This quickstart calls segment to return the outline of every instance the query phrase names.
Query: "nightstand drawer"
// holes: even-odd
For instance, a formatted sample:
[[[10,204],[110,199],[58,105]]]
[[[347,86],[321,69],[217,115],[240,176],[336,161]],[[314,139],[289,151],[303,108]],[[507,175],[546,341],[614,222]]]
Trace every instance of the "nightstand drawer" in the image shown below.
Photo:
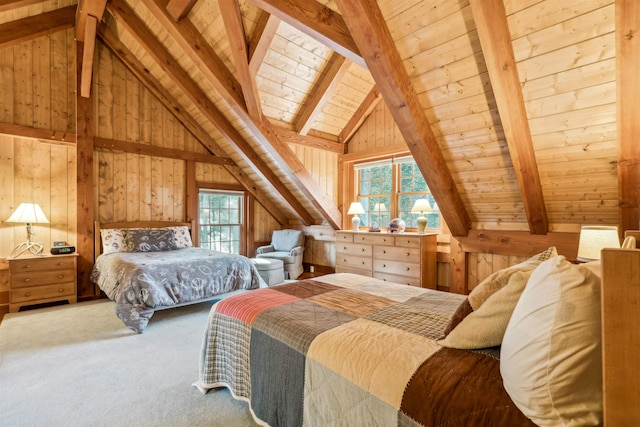
[[[58,298],[66,296],[71,296],[75,294],[75,282],[70,282],[68,283],[64,283],[47,285],[20,289],[19,290],[13,289],[11,292],[11,302],[12,304],[30,301],[41,300],[52,298]]]
[[[25,259],[14,259],[10,260],[10,274],[19,274],[34,271],[45,271],[69,269],[75,269],[75,257],[65,256],[60,256],[59,258],[53,257],[48,257]]]
[[[55,283],[70,282],[75,282],[75,269],[66,269],[68,270],[46,271],[35,271],[30,273],[14,274],[11,278],[11,284],[12,288],[21,288],[30,287]]]

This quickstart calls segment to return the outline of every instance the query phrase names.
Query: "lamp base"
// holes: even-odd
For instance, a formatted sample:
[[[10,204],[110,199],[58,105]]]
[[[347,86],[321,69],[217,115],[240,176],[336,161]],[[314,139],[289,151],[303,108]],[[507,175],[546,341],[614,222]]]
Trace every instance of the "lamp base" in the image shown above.
[[[352,226],[353,231],[359,231],[360,219],[357,215],[353,215],[355,216],[352,219]]]
[[[43,244],[34,242],[28,241],[22,243],[15,247],[11,253],[10,257],[14,258],[22,255],[26,253],[33,255],[40,255],[43,251]]]
[[[425,216],[420,216],[416,219],[418,228],[418,234],[425,234],[426,224],[427,224],[427,220]]]

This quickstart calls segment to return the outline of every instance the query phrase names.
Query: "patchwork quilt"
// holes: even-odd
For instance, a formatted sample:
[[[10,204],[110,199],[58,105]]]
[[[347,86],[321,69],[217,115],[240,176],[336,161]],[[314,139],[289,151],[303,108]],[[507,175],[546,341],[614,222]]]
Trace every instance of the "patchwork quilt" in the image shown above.
[[[203,248],[191,247],[171,251],[149,252],[122,252],[100,255],[96,260],[91,278],[111,300],[116,302],[116,314],[128,327],[139,333],[143,331],[154,312],[160,309],[206,300],[218,295],[241,289],[256,289],[265,284],[251,260],[243,256],[218,252]]]
[[[462,426],[481,425],[508,426],[533,425],[513,404],[503,389],[496,352],[459,350],[442,347],[437,343],[455,310],[465,300],[464,296],[392,283],[352,274],[339,273],[247,292],[221,300],[212,308],[202,346],[198,380],[194,385],[204,392],[216,387],[228,387],[236,399],[248,400],[253,417],[263,426]]]

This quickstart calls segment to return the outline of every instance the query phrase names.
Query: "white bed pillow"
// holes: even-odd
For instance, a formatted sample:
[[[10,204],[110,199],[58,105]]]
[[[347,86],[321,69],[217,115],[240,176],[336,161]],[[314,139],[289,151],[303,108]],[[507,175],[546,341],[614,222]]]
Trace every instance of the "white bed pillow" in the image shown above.
[[[121,229],[102,229],[100,230],[102,245],[102,253],[107,254],[121,252],[127,252],[127,246]]]
[[[193,244],[189,230],[188,226],[169,226],[171,227],[164,227],[171,230],[175,233],[174,234],[175,242],[178,248],[179,249],[193,247]]]
[[[557,256],[544,262],[534,270],[514,310],[504,335],[501,349],[500,368],[505,389],[515,404],[527,417],[540,426],[589,426],[602,424],[602,370],[600,302],[600,278],[593,272],[598,270],[598,265],[573,265],[562,256]]]

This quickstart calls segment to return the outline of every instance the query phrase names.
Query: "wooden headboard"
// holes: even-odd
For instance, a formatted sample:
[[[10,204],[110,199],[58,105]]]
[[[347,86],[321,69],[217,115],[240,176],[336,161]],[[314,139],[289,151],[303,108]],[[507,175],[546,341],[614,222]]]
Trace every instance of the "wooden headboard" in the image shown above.
[[[98,257],[102,252],[102,246],[100,229],[109,229],[140,228],[160,228],[174,226],[187,226],[192,236],[192,240],[196,243],[192,232],[195,230],[195,221],[187,222],[163,221],[136,221],[114,222],[105,222],[95,221],[94,232],[95,243],[94,252],[94,259]]]
[[[640,418],[640,370],[638,364],[640,345],[640,249],[602,249],[602,310],[604,421],[604,426],[623,426],[638,425]],[[626,231],[625,236],[635,236],[637,246],[640,241],[640,231]]]

